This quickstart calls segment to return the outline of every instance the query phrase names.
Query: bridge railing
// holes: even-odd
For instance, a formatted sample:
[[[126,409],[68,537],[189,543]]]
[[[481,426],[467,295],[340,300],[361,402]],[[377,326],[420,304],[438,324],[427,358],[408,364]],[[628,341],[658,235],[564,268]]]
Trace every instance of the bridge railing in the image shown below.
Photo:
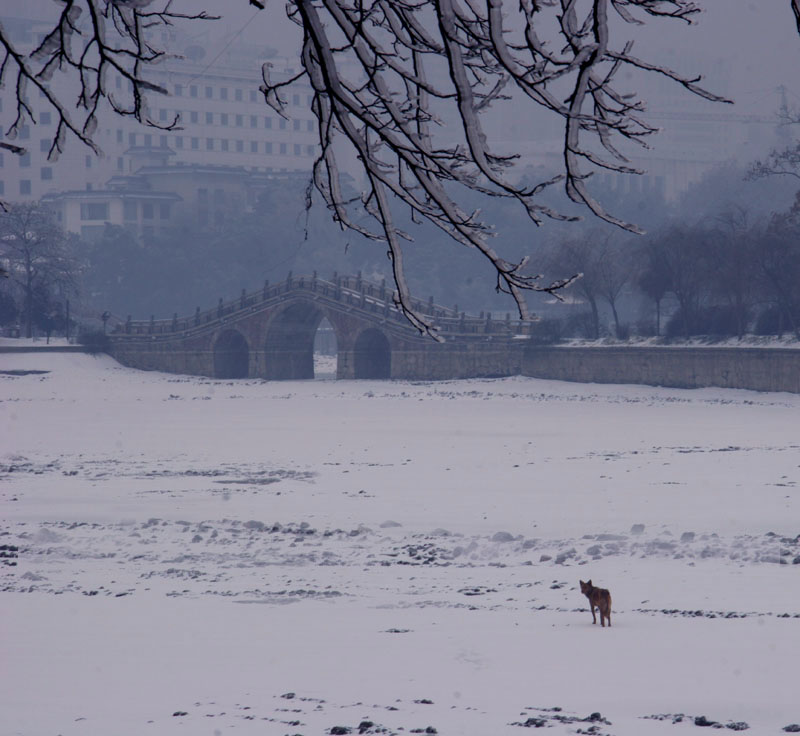
[[[320,279],[315,272],[312,276],[294,276],[290,273],[284,282],[270,284],[267,280],[260,290],[248,293],[243,289],[238,299],[226,301],[220,299],[216,307],[203,312],[198,308],[193,316],[180,318],[175,314],[169,319],[132,320],[130,315],[124,323],[116,325],[112,334],[119,336],[163,336],[179,334],[187,335],[246,312],[259,310],[281,299],[285,294],[298,290],[308,291],[358,311],[401,325],[409,325],[394,301],[396,292],[386,286],[385,280],[378,284],[364,279],[360,276],[334,276],[332,281]],[[427,302],[412,298],[412,308],[430,317],[441,335],[526,334],[530,323],[511,319],[508,313],[503,320],[494,319],[491,313],[469,316],[455,308],[450,308],[435,304],[432,297]]]

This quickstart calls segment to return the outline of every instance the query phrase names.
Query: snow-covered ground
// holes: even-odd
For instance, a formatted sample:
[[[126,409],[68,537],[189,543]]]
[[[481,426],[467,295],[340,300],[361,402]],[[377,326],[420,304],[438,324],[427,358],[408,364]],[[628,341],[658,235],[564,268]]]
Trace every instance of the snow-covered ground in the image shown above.
[[[548,733],[645,736],[693,733],[699,718],[759,734],[775,734],[800,719],[797,679],[800,624],[800,396],[717,390],[678,391],[645,387],[580,385],[521,378],[430,383],[223,381],[135,372],[104,358],[72,354],[0,354],[0,733],[12,735],[52,735],[428,733],[495,736],[548,727]],[[577,582],[590,578],[613,593],[612,629],[594,626]]]

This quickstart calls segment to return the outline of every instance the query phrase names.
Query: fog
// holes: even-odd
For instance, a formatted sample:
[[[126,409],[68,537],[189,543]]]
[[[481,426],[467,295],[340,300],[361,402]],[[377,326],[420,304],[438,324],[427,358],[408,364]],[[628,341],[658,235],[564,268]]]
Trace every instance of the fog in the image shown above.
[[[361,273],[375,281],[392,276],[383,246],[336,228],[318,196],[310,212],[305,211],[305,192],[317,140],[308,106],[291,107],[285,133],[263,133],[271,142],[241,138],[240,132],[220,130],[219,117],[246,128],[271,112],[264,106],[228,104],[229,113],[190,113],[174,92],[184,79],[166,75],[169,99],[153,94],[150,107],[167,115],[180,114],[180,135],[149,129],[105,112],[101,118],[103,158],[95,160],[78,140],[69,140],[61,162],[47,162],[43,147],[30,145],[29,170],[6,152],[1,174],[5,201],[47,198],[66,209],[64,191],[108,191],[109,181],[159,163],[130,153],[143,144],[169,146],[169,164],[208,165],[269,172],[254,189],[249,182],[207,221],[190,214],[186,191],[172,188],[171,226],[154,229],[140,218],[138,231],[109,232],[104,222],[61,221],[84,240],[83,255],[91,264],[83,270],[82,301],[88,314],[108,308],[116,315],[169,316],[205,307],[285,277],[286,273]],[[607,209],[652,233],[676,223],[693,224],[711,220],[734,207],[744,208],[755,223],[789,207],[795,191],[786,180],[745,182],[746,171],[753,161],[792,141],[792,128],[778,125],[778,114],[800,108],[800,41],[789,4],[708,0],[694,23],[650,18],[641,26],[616,23],[617,38],[634,39],[633,54],[686,75],[702,75],[702,87],[730,99],[733,104],[713,103],[696,97],[661,75],[628,73],[621,84],[647,101],[643,119],[661,128],[644,149],[627,143],[620,148],[645,174],[641,177],[598,171],[588,186]],[[252,79],[243,99],[258,86],[259,59],[268,58],[278,75],[298,71],[302,30],[287,17],[283,3],[271,2],[262,12],[244,2],[213,4],[184,0],[180,12],[216,12],[220,19],[178,22],[174,52],[193,57],[163,65],[191,63],[191,82],[202,86],[204,78],[222,79],[231,64],[248,68]],[[475,311],[514,309],[507,299],[493,293],[493,272],[480,257],[454,244],[433,227],[414,225],[404,211],[397,218],[415,237],[407,246],[409,283],[419,297]],[[560,171],[563,133],[560,119],[515,96],[484,116],[491,150],[520,157],[516,175],[534,183]],[[625,243],[628,236],[605,226],[555,190],[543,196],[548,204],[584,218],[580,224],[546,223],[537,229],[514,204],[467,195],[464,205],[482,210],[484,219],[495,227],[498,250],[514,259],[533,254],[537,270],[546,268],[548,253],[565,239],[579,239],[595,229]],[[12,1],[3,4],[2,18],[51,18],[55,7]],[[13,91],[5,87],[0,121],[7,132],[14,120]],[[361,186],[361,171],[352,159],[346,165],[355,193]],[[458,119],[446,117],[440,135],[450,136]],[[53,135],[38,121],[31,136]],[[167,186],[150,180],[136,184],[155,190]],[[546,301],[532,297],[535,309],[547,311]],[[31,171],[45,179],[49,181],[25,183]],[[638,297],[630,294],[633,321]]]

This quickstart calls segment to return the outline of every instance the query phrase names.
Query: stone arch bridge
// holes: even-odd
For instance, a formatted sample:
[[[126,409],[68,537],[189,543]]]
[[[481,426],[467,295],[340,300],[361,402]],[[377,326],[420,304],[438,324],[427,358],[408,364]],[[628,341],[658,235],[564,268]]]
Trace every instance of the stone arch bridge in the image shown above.
[[[123,365],[141,369],[223,378],[305,379],[314,378],[313,349],[316,331],[324,317],[332,325],[337,341],[337,378],[387,378],[427,380],[515,375],[520,374],[528,324],[507,318],[471,317],[432,302],[414,302],[415,307],[432,318],[443,339],[440,343],[420,334],[406,320],[393,303],[393,291],[359,277],[336,277],[329,281],[312,276],[290,276],[286,280],[249,294],[244,291],[238,299],[226,303],[221,300],[216,308],[185,318],[174,317],[170,320],[128,321],[118,324],[110,336],[112,355]]]

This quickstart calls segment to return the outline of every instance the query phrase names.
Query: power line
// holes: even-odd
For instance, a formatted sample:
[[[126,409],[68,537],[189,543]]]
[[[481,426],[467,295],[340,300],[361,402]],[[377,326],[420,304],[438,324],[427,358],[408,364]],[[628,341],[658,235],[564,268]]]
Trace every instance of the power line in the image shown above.
[[[246,29],[260,11],[256,10],[253,14],[235,34],[230,39],[210,62],[201,70],[195,75],[190,78],[187,83],[194,81],[204,75],[228,49],[233,43]]]

